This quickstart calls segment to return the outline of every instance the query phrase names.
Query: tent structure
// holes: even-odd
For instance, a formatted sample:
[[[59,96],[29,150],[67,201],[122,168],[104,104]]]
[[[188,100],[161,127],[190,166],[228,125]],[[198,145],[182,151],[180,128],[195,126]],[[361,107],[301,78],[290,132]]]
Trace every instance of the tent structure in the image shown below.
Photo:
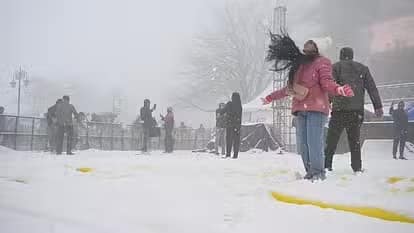
[[[279,149],[283,147],[278,133],[273,130],[267,125],[263,123],[258,123],[256,124],[243,124],[241,130],[241,138],[240,151],[243,152],[247,151],[251,149],[261,149],[265,151],[269,151],[270,150],[274,151]]]
[[[283,148],[284,147],[281,141],[280,134],[266,124],[262,123],[253,123],[249,124],[242,124],[241,128],[241,132],[240,139],[241,137],[240,146],[240,151],[244,152],[248,151],[252,149],[260,149],[264,151],[268,151],[270,150],[275,151]],[[210,152],[214,151],[215,145],[215,135],[208,143],[204,149],[193,151],[196,152]]]

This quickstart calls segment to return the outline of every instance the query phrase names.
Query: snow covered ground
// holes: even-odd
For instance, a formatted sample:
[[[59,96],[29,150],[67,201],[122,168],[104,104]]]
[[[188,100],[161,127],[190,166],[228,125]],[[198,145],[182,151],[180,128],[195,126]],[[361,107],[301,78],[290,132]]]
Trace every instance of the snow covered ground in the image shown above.
[[[135,232],[163,233],[168,232],[184,233],[249,232],[296,232],[300,233],[341,232],[407,232],[414,233],[414,224],[391,222],[345,212],[311,206],[296,205],[279,202],[272,198],[271,191],[339,204],[347,204],[378,207],[414,217],[414,155],[407,153],[408,161],[391,160],[389,141],[367,142],[363,151],[365,173],[357,176],[352,173],[349,164],[349,156],[339,155],[335,157],[334,172],[329,174],[327,181],[315,183],[297,179],[297,172],[304,173],[300,157],[294,154],[280,155],[273,153],[250,152],[241,154],[239,160],[221,159],[214,155],[201,153],[197,154],[181,151],[166,155],[156,151],[149,155],[138,155],[134,152],[123,152],[83,151],[72,157],[51,155],[47,153],[17,152],[0,147],[0,233],[10,233],[83,232],[87,233],[104,232],[112,233]],[[78,168],[92,168],[91,172],[81,173]]]

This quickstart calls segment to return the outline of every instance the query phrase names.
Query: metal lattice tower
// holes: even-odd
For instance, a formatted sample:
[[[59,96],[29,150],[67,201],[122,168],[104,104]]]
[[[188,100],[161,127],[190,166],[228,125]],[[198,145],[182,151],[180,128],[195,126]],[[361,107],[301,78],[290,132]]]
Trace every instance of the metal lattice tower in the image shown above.
[[[276,133],[280,133],[280,140],[284,146],[284,149],[288,151],[293,151],[295,147],[294,148],[292,137],[294,133],[292,129],[291,102],[291,98],[285,98],[285,99],[274,101],[272,105],[273,111],[273,127]],[[287,8],[284,6],[279,6],[274,9],[273,18],[273,33],[279,34],[287,32],[287,27],[286,18]],[[281,71],[283,72],[273,72],[273,90],[279,90],[286,86],[287,80],[287,72]]]
[[[116,114],[119,120],[121,117],[122,112],[122,108],[123,102],[120,90],[116,90],[113,92],[112,107],[112,113]]]

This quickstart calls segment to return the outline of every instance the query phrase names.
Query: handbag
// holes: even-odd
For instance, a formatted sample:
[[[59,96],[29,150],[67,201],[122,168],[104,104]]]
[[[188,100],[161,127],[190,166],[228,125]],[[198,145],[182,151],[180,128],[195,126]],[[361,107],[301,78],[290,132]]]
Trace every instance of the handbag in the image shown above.
[[[309,89],[303,86],[296,83],[294,83],[293,86],[293,88],[288,90],[288,94],[293,97],[300,101],[304,100],[307,96],[309,92]]]

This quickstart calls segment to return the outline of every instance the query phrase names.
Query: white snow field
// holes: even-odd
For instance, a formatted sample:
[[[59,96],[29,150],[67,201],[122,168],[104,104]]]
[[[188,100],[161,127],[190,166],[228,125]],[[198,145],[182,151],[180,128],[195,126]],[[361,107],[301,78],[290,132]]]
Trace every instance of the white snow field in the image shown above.
[[[180,151],[169,154],[154,152],[149,155],[138,155],[134,152],[124,152],[88,150],[79,152],[74,156],[57,156],[42,152],[17,152],[0,147],[0,233],[71,233],[78,232],[93,233],[97,232],[120,233],[138,232],[159,233],[173,233],[268,232],[319,233],[324,232],[383,233],[414,232],[414,224],[384,220],[332,209],[324,209],[310,205],[297,205],[277,201],[271,196],[272,191],[303,198],[335,204],[375,207],[381,208],[414,218],[414,154],[407,153],[408,161],[392,160],[390,142],[374,142],[370,141],[363,150],[365,173],[358,175],[352,173],[349,164],[349,155],[336,155],[334,163],[334,170],[325,181],[314,183],[296,178],[299,172],[303,174],[303,167],[299,156],[294,154],[279,155],[275,153],[264,153],[253,151],[241,154],[238,160],[220,158],[211,154]]]

